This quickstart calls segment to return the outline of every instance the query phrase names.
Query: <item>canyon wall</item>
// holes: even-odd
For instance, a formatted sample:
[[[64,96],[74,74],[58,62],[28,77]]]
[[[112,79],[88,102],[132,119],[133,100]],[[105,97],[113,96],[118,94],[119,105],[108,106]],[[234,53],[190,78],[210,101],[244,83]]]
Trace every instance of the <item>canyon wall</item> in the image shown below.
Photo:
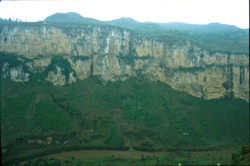
[[[15,82],[29,82],[33,74],[39,74],[43,73],[44,77],[39,79],[45,80],[50,82],[56,86],[61,86],[85,79],[91,76],[99,76],[105,85],[109,81],[125,80],[132,77],[145,78],[152,81],[161,81],[180,91],[184,91],[194,96],[206,99],[211,99],[225,97],[234,97],[243,99],[249,101],[249,54],[241,54],[223,53],[204,49],[188,40],[172,41],[166,40],[167,37],[146,37],[142,34],[136,33],[120,28],[102,25],[64,25],[62,26],[45,23],[41,23],[37,25],[26,24],[22,25],[8,25],[2,26],[0,33],[0,51],[6,53],[14,53],[18,55],[18,63],[13,64],[4,58],[1,66],[2,78],[6,79],[8,78]],[[2,56],[9,56],[7,54]]]

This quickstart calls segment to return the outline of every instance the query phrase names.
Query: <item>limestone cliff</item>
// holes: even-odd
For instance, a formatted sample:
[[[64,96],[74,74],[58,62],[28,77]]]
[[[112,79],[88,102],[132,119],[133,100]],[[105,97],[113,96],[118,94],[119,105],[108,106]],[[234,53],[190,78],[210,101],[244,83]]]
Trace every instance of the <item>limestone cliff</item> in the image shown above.
[[[22,63],[18,65],[10,66],[9,62],[3,62],[2,73],[2,78],[9,78],[16,82],[21,82],[29,81],[29,76],[36,73],[45,73],[46,75],[43,79],[52,83],[56,86],[60,86],[88,78],[90,76],[98,76],[102,79],[104,84],[109,81],[125,80],[131,77],[144,77],[153,81],[160,81],[170,85],[177,90],[184,91],[198,97],[206,99],[220,98],[226,96],[233,96],[249,101],[249,55],[245,54],[238,54],[215,52],[210,52],[187,40],[177,41],[170,42],[157,37],[149,37],[120,28],[102,25],[66,25],[62,26],[45,23],[35,25],[5,25],[0,32],[0,52],[15,53],[19,55],[19,59]],[[59,56],[62,60],[54,60]],[[28,71],[23,71],[24,67]],[[29,60],[23,60],[24,57]]]

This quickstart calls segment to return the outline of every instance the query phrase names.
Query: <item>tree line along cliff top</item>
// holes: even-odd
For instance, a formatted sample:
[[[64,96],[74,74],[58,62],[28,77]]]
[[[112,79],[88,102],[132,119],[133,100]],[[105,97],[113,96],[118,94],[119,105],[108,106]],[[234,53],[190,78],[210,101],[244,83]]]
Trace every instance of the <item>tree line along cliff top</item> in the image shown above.
[[[122,18],[114,20],[108,21],[100,21],[95,19],[83,17],[76,13],[71,12],[67,13],[57,13],[47,17],[44,21],[34,22],[23,22],[16,20],[17,21],[10,20],[0,19],[0,31],[2,31],[3,27],[7,25],[25,25],[29,26],[36,25],[49,24],[55,26],[59,26],[62,28],[67,25],[67,26],[72,25],[79,26],[87,24],[93,26],[105,26],[114,27],[118,28],[125,29],[134,33],[143,35],[147,38],[153,38],[157,37],[160,41],[161,40],[169,42],[174,41],[183,41],[188,40],[196,44],[201,47],[210,51],[217,51],[226,53],[243,54],[249,54],[249,29],[242,29],[232,25],[228,25],[217,23],[211,23],[206,25],[190,24],[183,23],[177,22],[165,23],[139,22],[131,18]]]

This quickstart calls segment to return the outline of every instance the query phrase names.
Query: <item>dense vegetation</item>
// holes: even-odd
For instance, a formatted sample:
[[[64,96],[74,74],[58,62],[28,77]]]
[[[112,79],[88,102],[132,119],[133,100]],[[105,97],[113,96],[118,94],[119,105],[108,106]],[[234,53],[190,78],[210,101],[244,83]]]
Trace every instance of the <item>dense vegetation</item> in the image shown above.
[[[1,94],[2,98],[1,121],[2,147],[8,151],[1,157],[5,160],[11,160],[17,158],[24,158],[28,156],[51,153],[65,150],[84,149],[132,149],[146,151],[193,151],[217,149],[224,147],[237,147],[248,143],[249,137],[249,103],[239,99],[230,99],[226,98],[210,100],[206,101],[192,96],[186,93],[173,90],[172,88],[165,84],[160,82],[152,82],[141,77],[134,78],[124,81],[111,82],[103,85],[101,80],[97,77],[91,77],[85,80],[77,82],[71,85],[56,87],[47,82],[43,79],[46,75],[40,74],[34,74],[30,76],[30,81],[25,83],[15,83],[8,79],[1,78]],[[6,62],[20,65],[24,62],[18,60],[14,54],[6,54],[2,53],[1,58]],[[66,66],[69,65],[58,56],[55,56],[50,67],[52,71],[55,65],[62,65]],[[24,66],[23,70],[27,70]]]

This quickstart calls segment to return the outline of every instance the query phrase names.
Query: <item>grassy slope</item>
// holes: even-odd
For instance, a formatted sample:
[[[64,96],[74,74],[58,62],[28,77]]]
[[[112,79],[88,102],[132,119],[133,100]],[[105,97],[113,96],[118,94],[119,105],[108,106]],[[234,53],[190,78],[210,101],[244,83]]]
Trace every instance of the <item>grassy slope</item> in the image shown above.
[[[228,101],[220,99],[205,101],[191,96],[186,93],[173,90],[169,86],[159,82],[151,82],[144,80],[132,79],[122,82],[110,83],[104,86],[100,82],[97,78],[93,77],[88,79],[71,85],[59,87],[55,87],[45,82],[21,83],[14,83],[6,80],[2,80],[2,99],[1,122],[2,145],[12,141],[8,146],[11,152],[10,156],[21,154],[21,158],[32,153],[39,152],[43,147],[47,150],[60,146],[54,144],[45,146],[32,144],[30,145],[18,142],[16,138],[24,137],[28,138],[37,137],[41,138],[46,135],[67,134],[74,132],[79,134],[71,138],[77,140],[84,140],[85,144],[79,143],[74,143],[74,145],[86,146],[91,145],[95,147],[121,148],[124,146],[132,147],[138,150],[167,150],[180,149],[184,150],[191,149],[195,150],[202,149],[217,148],[222,145],[229,146],[247,144],[249,133],[249,119],[248,104],[244,101],[236,99]],[[184,134],[188,132],[188,136]]]

